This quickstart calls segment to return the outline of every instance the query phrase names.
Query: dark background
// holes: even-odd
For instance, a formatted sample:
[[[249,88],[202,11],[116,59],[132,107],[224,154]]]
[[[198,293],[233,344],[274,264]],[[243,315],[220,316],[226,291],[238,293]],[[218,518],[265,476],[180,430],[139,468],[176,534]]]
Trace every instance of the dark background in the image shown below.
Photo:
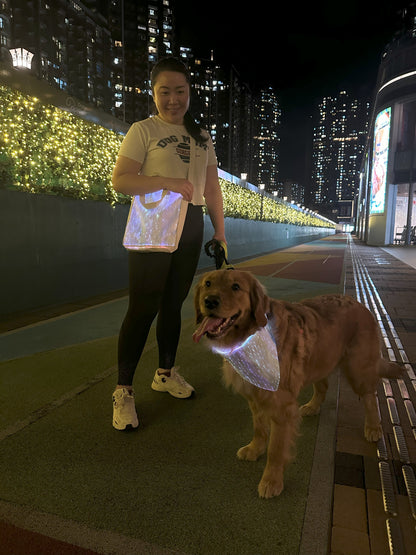
[[[280,179],[304,180],[306,156],[311,143],[312,117],[315,104],[322,96],[334,94],[344,89],[359,97],[371,100],[375,89],[378,67],[384,48],[405,23],[401,9],[410,7],[413,2],[385,0],[328,0],[303,4],[296,2],[269,2],[260,0],[242,6],[242,2],[232,2],[212,0],[201,10],[196,7],[194,0],[177,0],[176,5],[176,31],[179,44],[191,47],[196,57],[209,58],[212,49],[215,60],[225,69],[232,65],[254,92],[261,87],[272,85],[280,99],[282,114]]]

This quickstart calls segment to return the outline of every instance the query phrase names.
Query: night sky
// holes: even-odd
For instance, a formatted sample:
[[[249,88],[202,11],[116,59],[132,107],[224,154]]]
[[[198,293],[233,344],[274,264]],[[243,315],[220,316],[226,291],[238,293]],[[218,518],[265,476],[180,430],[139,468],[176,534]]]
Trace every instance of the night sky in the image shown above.
[[[303,4],[293,1],[285,2],[254,0],[248,9],[243,8],[241,1],[212,0],[204,5],[204,12],[196,9],[194,0],[176,0],[176,29],[180,45],[191,46],[196,56],[207,57],[214,51],[214,59],[226,69],[232,64],[253,91],[260,87],[270,85],[276,90],[282,106],[281,179],[293,179],[304,181],[305,163],[305,153],[311,140],[308,131],[315,101],[325,95],[335,94],[342,89],[346,89],[362,97],[371,99],[375,85],[380,57],[385,46],[402,26],[402,20],[398,10],[413,3],[405,0],[328,0]],[[271,12],[271,6],[275,6],[275,16]],[[235,5],[235,11],[228,11]]]

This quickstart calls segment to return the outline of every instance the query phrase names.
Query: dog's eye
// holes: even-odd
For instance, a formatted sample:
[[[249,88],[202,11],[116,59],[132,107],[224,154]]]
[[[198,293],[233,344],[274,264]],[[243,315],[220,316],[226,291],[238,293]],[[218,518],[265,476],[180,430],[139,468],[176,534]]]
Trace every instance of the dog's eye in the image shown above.
[[[240,287],[238,283],[233,283],[232,288],[233,291],[237,291],[240,290]]]
[[[211,283],[208,279],[205,283],[206,288],[207,287],[210,287]]]

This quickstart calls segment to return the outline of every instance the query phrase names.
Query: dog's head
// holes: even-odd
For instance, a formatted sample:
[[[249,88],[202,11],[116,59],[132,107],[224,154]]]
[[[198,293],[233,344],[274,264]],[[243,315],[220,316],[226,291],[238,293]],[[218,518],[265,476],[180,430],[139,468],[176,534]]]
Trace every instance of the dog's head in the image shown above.
[[[193,336],[194,341],[198,342],[205,335],[209,340],[214,341],[217,345],[232,346],[242,341],[257,330],[267,324],[267,313],[269,309],[268,298],[263,287],[253,275],[245,271],[233,270],[217,270],[203,274],[196,287],[194,301],[195,301],[196,321],[199,325]]]

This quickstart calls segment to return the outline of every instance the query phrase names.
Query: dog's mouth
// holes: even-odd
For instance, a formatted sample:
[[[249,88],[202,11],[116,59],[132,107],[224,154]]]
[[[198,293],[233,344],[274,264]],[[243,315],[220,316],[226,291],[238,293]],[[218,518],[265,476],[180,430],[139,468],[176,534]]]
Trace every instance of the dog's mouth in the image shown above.
[[[193,335],[193,341],[198,343],[204,335],[211,339],[218,338],[224,335],[234,323],[240,315],[240,311],[231,317],[226,318],[222,318],[211,315],[209,316],[205,316],[202,322]]]

